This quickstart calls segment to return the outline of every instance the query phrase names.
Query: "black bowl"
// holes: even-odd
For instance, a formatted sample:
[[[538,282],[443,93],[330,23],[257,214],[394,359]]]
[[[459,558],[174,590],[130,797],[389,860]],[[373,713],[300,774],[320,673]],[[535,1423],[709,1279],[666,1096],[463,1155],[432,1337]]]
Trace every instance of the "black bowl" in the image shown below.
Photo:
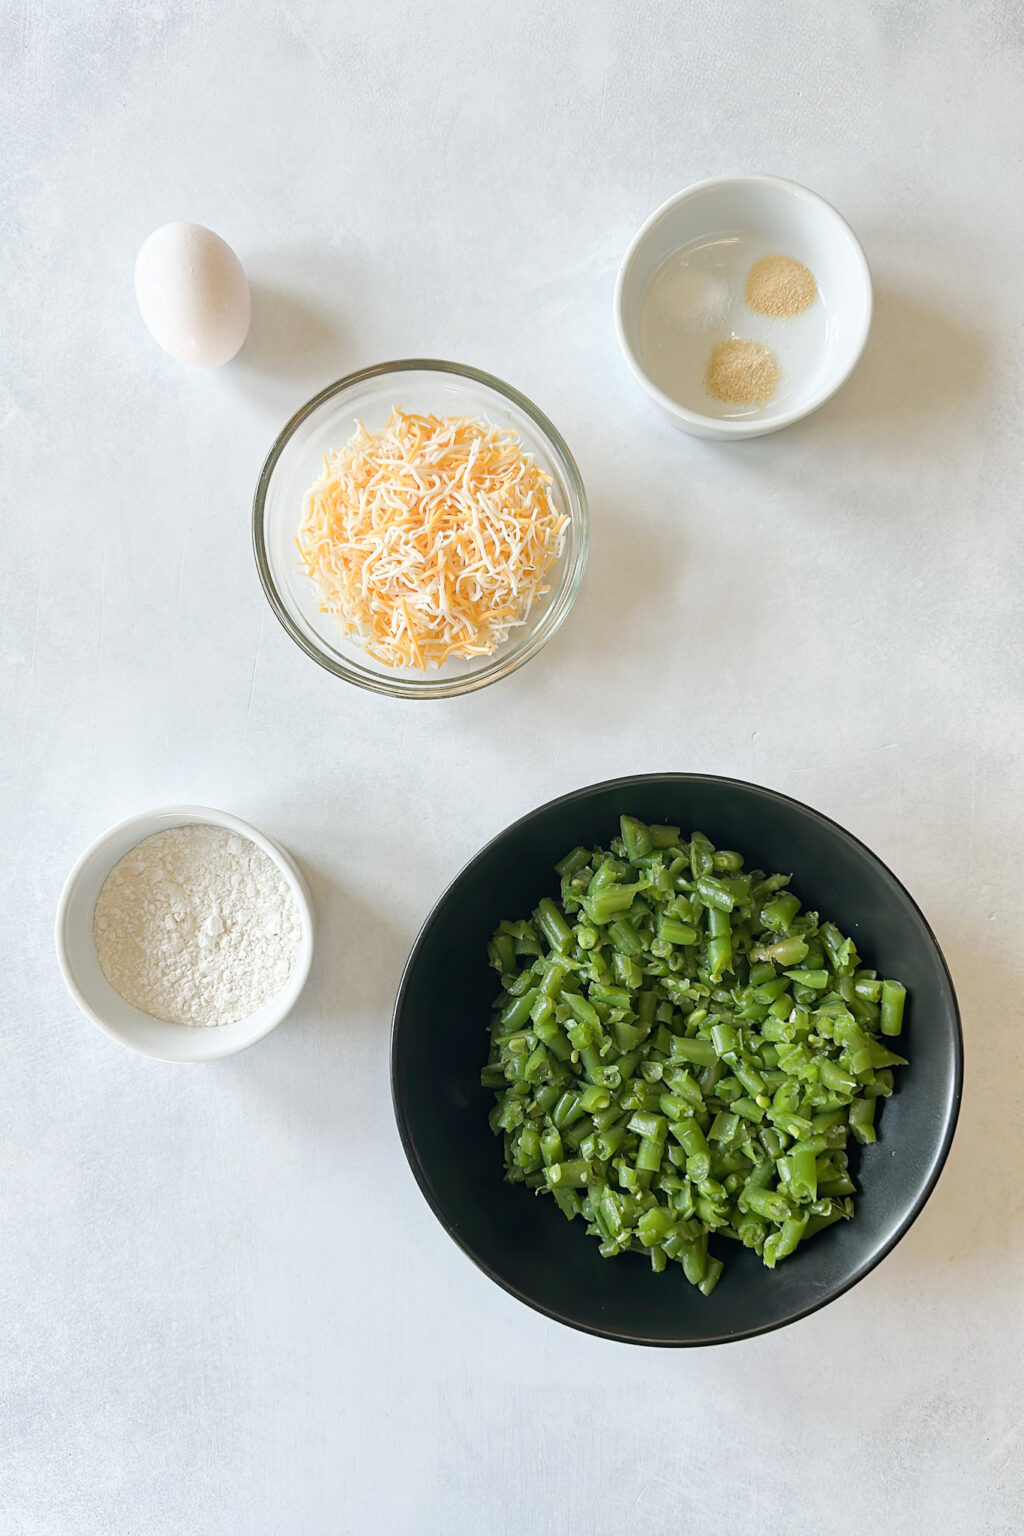
[[[407,963],[395,1006],[392,1041],[392,1092],[400,1134],[415,1177],[440,1222],[483,1271],[521,1301],[570,1326],[628,1343],[680,1346],[719,1343],[756,1335],[804,1317],[842,1294],[878,1264],[910,1227],[936,1183],[954,1134],[962,1088],[962,1040],[956,999],[944,959],[928,924],[903,886],[863,844],[827,818],[796,801],[749,783],[700,775],[666,774],[621,779],[585,788],[533,811],[490,842],[455,879],[425,922]],[[772,1272],[736,1243],[718,1242],[726,1271],[709,1299],[689,1286],[676,1265],[656,1275],[642,1254],[603,1259],[580,1221],[568,1223],[552,1201],[503,1180],[501,1145],[486,1123],[494,1095],[479,1086],[497,980],[487,964],[486,945],[499,919],[528,914],[543,894],[558,894],[553,864],[576,844],[607,846],[623,813],[706,832],[717,845],[739,848],[751,866],[792,872],[794,892],[853,936],[865,963],[902,980],[909,990],[902,1051],[910,1060],[879,1117],[880,1140],[861,1151],[855,1219],[830,1227]]]

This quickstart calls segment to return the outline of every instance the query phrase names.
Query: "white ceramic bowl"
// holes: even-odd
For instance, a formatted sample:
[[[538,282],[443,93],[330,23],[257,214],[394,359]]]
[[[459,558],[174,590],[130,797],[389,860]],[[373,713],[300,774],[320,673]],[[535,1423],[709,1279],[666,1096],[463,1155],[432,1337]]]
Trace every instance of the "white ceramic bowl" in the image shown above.
[[[834,394],[851,374],[863,351],[872,318],[872,288],[867,262],[856,236],[835,209],[816,194],[794,183],[769,176],[720,177],[693,185],[666,201],[641,227],[625,254],[618,274],[614,300],[615,327],[627,363],[643,387],[675,422],[693,435],[722,440],[746,438],[776,431],[810,414]],[[763,406],[726,406],[712,399],[703,388],[703,374],[712,347],[732,334],[767,344],[778,360],[782,375],[775,399]],[[744,304],[742,274],[751,262],[771,253],[793,257],[811,270],[819,292],[814,305],[802,314],[786,320],[757,315]],[[706,278],[713,301],[678,313],[663,324],[643,304],[654,279],[685,250],[708,263],[708,272],[734,273],[738,282],[730,285],[724,276]],[[678,354],[658,354],[670,337]],[[665,386],[670,370],[672,392]]]
[[[285,1018],[297,1000],[308,978],[314,946],[314,922],[310,892],[297,865],[282,847],[239,818],[205,807],[176,806],[132,817],[111,828],[86,849],[69,874],[59,901],[56,922],[56,953],[67,988],[80,1008],[100,1029],[126,1047],[151,1058],[178,1063],[208,1062],[233,1055],[266,1036]],[[255,1013],[235,1023],[209,1027],[180,1025],[152,1018],[123,999],[106,979],[100,967],[93,936],[94,911],[99,892],[111,868],[139,841],[159,831],[194,824],[222,827],[250,840],[275,863],[291,890],[299,910],[302,932],[298,956],[284,987]]]

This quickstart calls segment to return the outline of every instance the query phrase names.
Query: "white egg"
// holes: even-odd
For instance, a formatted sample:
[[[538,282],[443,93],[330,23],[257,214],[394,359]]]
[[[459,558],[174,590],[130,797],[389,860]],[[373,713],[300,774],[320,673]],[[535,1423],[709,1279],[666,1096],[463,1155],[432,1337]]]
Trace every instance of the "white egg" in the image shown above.
[[[243,267],[231,247],[211,230],[192,223],[174,222],[157,229],[142,246],[135,265],[135,293],[143,320],[158,344],[179,362],[206,368],[221,366],[235,356],[247,337],[251,312],[250,292]]]

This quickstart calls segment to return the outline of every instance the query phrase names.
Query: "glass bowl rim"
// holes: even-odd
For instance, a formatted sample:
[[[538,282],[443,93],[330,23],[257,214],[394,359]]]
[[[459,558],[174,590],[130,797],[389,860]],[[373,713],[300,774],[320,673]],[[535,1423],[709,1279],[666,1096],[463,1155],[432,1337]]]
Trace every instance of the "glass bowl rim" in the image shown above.
[[[337,677],[373,692],[401,698],[446,698],[473,692],[512,674],[538,653],[561,627],[577,597],[589,554],[589,514],[585,488],[575,459],[556,426],[525,394],[486,371],[450,361],[431,358],[407,358],[373,365],[353,372],[324,387],[294,413],[277,436],[262,467],[254,495],[252,517],[253,549],[261,584],[272,610],[290,638],[313,660]],[[488,658],[481,669],[453,678],[426,675],[421,681],[396,672],[394,677],[360,672],[356,665],[335,660],[300,631],[280,593],[270,569],[265,536],[267,494],[277,464],[297,429],[327,402],[346,391],[390,374],[425,372],[448,374],[479,384],[510,401],[530,418],[563,468],[569,488],[568,518],[576,541],[564,554],[565,567],[553,600],[534,629],[529,626],[522,640]]]

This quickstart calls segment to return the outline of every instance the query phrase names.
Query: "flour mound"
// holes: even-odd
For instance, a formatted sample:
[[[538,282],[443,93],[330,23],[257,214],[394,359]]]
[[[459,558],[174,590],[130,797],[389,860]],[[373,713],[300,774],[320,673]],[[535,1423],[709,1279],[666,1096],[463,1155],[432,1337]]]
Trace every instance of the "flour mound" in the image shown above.
[[[302,925],[295,897],[275,863],[251,841],[223,828],[195,824],[166,830],[142,840],[114,866],[101,889],[94,914],[94,935],[99,962],[108,981],[125,1000],[157,1019],[186,1025],[217,1026],[247,1018],[277,993],[285,983],[297,957]]]

